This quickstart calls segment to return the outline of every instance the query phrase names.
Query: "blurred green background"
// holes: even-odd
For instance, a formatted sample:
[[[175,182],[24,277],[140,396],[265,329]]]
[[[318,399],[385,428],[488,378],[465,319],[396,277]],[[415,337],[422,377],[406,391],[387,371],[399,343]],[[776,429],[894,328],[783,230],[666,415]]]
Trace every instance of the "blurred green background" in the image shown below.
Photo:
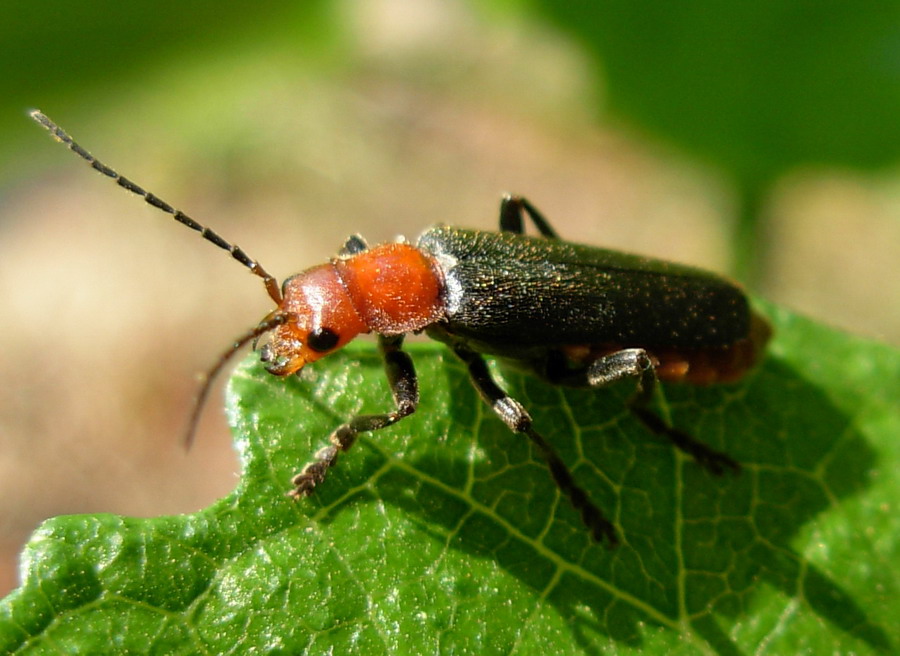
[[[898,261],[900,253],[900,5],[894,2],[674,3],[403,0],[227,3],[5,2],[0,35],[0,344],[0,432],[4,446],[0,455],[0,593],[15,585],[15,554],[40,519],[58,513],[105,511],[147,515],[195,510],[232,488],[237,473],[218,400],[210,402],[195,449],[186,457],[178,444],[194,391],[194,373],[205,369],[232,338],[270,310],[261,284],[222,253],[92,172],[27,119],[26,110],[38,106],[107,163],[237,243],[280,278],[328,258],[352,231],[375,241],[416,233],[437,221],[493,230],[502,192],[526,194],[569,239],[667,257],[730,272],[763,296],[857,333],[900,344]]]

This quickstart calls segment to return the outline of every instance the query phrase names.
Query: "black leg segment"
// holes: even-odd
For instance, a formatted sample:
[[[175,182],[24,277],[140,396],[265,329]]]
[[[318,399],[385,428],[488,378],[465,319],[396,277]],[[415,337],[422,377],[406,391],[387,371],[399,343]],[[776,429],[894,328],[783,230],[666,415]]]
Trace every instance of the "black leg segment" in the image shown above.
[[[602,356],[585,367],[551,372],[550,379],[555,383],[577,386],[602,387],[626,378],[636,378],[637,390],[629,402],[629,409],[650,431],[668,439],[678,448],[691,456],[705,469],[716,475],[723,475],[727,469],[737,473],[740,469],[739,464],[724,453],[719,452],[696,440],[687,434],[669,426],[648,407],[657,383],[657,379],[653,359],[643,348],[626,349]]]
[[[401,350],[403,339],[403,335],[390,337],[379,336],[379,347],[384,360],[385,369],[397,410],[389,413],[374,415],[359,415],[337,428],[329,437],[329,445],[319,450],[311,461],[292,480],[295,489],[290,492],[290,496],[297,498],[310,495],[316,486],[324,480],[329,469],[334,466],[341,451],[347,451],[353,446],[359,433],[375,431],[391,425],[414,412],[418,405],[419,399],[417,379],[412,361],[408,354]]]
[[[702,443],[685,433],[669,426],[657,415],[639,403],[631,403],[630,408],[631,412],[651,431],[668,439],[679,449],[693,457],[699,465],[714,475],[720,476],[729,471],[737,474],[740,470],[740,465],[729,456]]]
[[[507,195],[501,199],[500,220],[500,230],[504,232],[512,232],[518,234],[524,234],[524,216],[527,215],[541,234],[547,239],[558,240],[559,236],[546,219],[529,201],[522,197]]]
[[[506,394],[494,381],[482,357],[477,353],[457,344],[453,350],[467,366],[472,382],[481,396],[499,417],[513,432],[527,435],[539,450],[547,464],[555,482],[562,492],[580,513],[584,523],[591,531],[593,538],[599,542],[606,540],[611,547],[618,543],[616,532],[611,522],[605,518],[600,509],[593,504],[583,489],[576,484],[569,469],[543,437],[532,427],[532,418],[520,403]]]
[[[341,257],[345,257],[355,255],[364,252],[368,249],[368,244],[362,236],[358,234],[354,234],[347,238],[347,239],[337,254]]]

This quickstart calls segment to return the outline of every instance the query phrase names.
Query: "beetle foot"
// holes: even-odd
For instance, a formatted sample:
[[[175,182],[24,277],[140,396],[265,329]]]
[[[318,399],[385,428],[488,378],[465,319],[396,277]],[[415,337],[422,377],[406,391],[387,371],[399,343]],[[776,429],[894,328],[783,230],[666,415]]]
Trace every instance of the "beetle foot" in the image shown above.
[[[612,549],[618,546],[619,542],[618,536],[614,525],[604,517],[597,507],[590,503],[581,509],[582,517],[583,522],[590,528],[592,537],[596,542],[601,543],[605,540],[609,548]]]
[[[741,468],[739,463],[727,455],[707,447],[700,445],[696,445],[699,447],[691,452],[691,454],[699,465],[711,473],[717,476],[721,476],[728,472],[735,474],[740,473]]]
[[[315,454],[314,459],[292,478],[291,482],[294,487],[287,495],[297,500],[303,497],[311,495],[317,485],[324,481],[330,468],[336,464],[338,455],[341,451],[346,451],[354,444],[358,431],[350,424],[344,424],[334,431],[329,438],[330,444],[322,448]]]
[[[319,450],[315,455],[315,459],[304,467],[301,471],[293,477],[291,481],[295,488],[288,495],[295,499],[311,495],[315,487],[325,479],[328,470],[336,463],[339,447],[333,444]]]

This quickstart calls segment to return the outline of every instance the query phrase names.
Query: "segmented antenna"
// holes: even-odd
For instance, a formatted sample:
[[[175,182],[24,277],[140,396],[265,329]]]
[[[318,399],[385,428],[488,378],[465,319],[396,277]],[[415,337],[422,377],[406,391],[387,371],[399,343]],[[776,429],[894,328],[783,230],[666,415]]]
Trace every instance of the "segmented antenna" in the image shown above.
[[[263,280],[267,293],[278,306],[282,303],[282,296],[276,279],[267,272],[259,263],[248,256],[241,248],[226,241],[211,229],[200,224],[182,212],[118,173],[98,160],[82,147],[69,135],[39,110],[32,110],[29,114],[37,122],[49,131],[54,138],[90,164],[97,171],[114,180],[121,187],[143,198],[148,204],[169,214],[178,222],[199,233],[206,240],[227,251],[239,262]]]
[[[98,160],[82,147],[69,135],[39,110],[31,110],[30,116],[50,132],[54,138],[90,164],[92,168],[112,179],[121,187],[143,198],[148,204],[169,214],[178,222],[200,233],[203,238],[230,253],[232,257],[262,279],[268,294],[279,307],[283,300],[277,281],[258,263],[237,246],[229,243],[212,230],[200,224],[182,212],[129,180]],[[193,441],[201,412],[215,378],[241,347],[288,321],[288,316],[276,310],[251,330],[238,337],[230,347],[220,355],[217,361],[203,376],[184,437],[184,446],[189,449]]]
[[[289,315],[275,311],[262,321],[254,328],[239,336],[227,350],[221,353],[217,361],[204,375],[201,381],[201,386],[195,401],[184,437],[184,447],[189,450],[194,439],[201,412],[213,383],[218,374],[227,363],[243,346],[288,321]]]

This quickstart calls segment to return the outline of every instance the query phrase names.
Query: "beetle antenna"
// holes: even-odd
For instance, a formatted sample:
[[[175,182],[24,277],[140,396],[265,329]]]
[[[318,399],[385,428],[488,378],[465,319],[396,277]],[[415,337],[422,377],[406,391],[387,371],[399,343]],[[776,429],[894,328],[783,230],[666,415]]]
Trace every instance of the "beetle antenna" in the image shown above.
[[[90,164],[93,169],[112,179],[121,187],[141,197],[150,205],[169,214],[178,222],[199,233],[204,239],[229,252],[233,258],[249,269],[254,274],[262,278],[268,294],[277,305],[281,304],[282,296],[276,279],[267,272],[259,263],[248,256],[241,248],[226,241],[214,231],[198,222],[153,194],[145,190],[98,160],[80,145],[68,134],[39,110],[32,110],[28,115],[49,131],[54,138]]]
[[[289,314],[276,312],[270,315],[256,326],[238,337],[228,349],[221,354],[215,364],[202,376],[199,391],[195,399],[188,425],[186,429],[183,442],[186,450],[190,449],[193,444],[202,409],[205,404],[213,383],[220,371],[243,346],[288,321]]]

